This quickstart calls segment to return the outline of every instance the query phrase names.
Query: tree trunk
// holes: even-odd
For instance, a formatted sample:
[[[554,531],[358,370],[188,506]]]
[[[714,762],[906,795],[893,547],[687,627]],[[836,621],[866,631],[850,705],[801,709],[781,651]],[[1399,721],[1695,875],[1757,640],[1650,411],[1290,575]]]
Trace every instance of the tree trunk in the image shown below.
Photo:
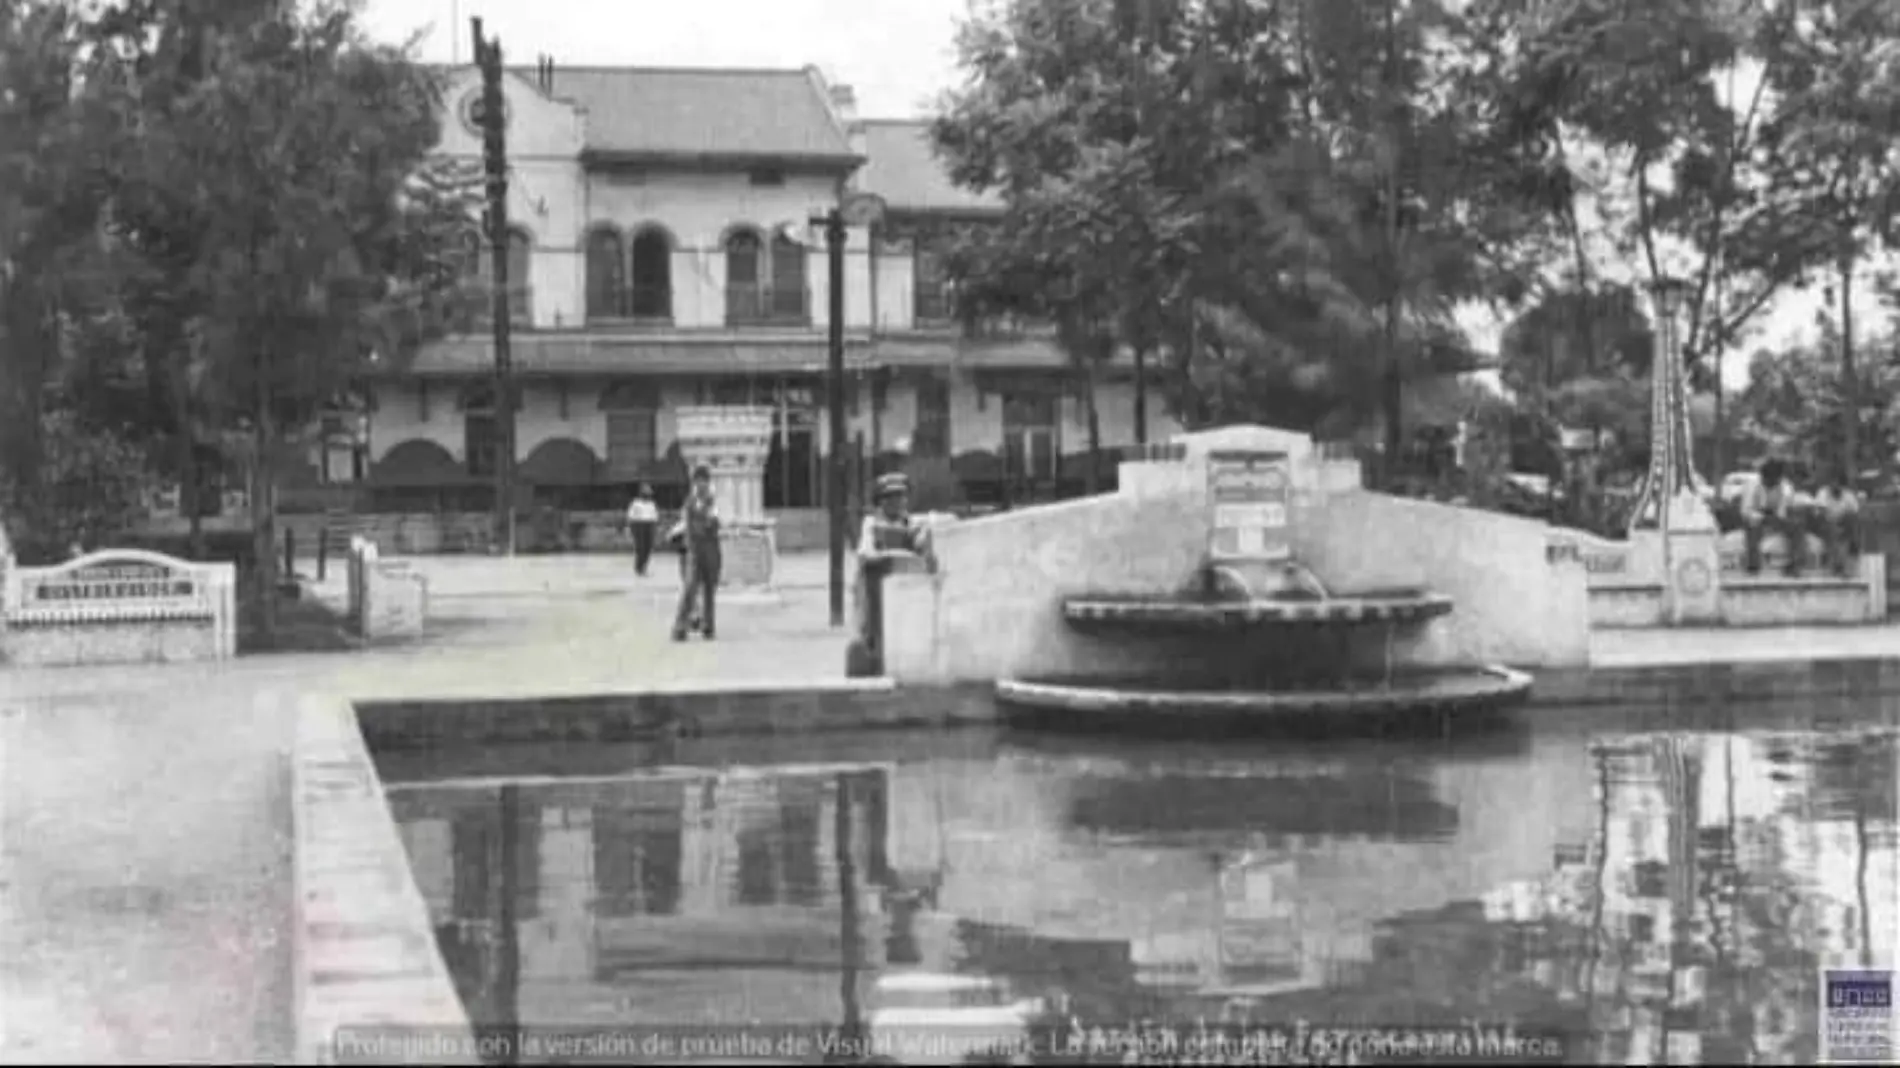
[[[1148,443],[1147,426],[1147,402],[1145,372],[1146,356],[1145,347],[1137,347],[1134,352],[1134,440],[1137,445],[1144,446]]]
[[[1857,485],[1859,470],[1858,460],[1859,426],[1861,416],[1859,383],[1856,371],[1854,329],[1852,314],[1853,258],[1852,252],[1843,252],[1839,263],[1841,344],[1842,348],[1841,385],[1844,406],[1841,465],[1841,474],[1849,487]]]
[[[1084,398],[1087,422],[1088,450],[1084,484],[1087,495],[1096,495],[1099,491],[1099,480],[1101,439],[1099,413],[1096,392],[1097,360],[1091,355],[1084,364]]]
[[[1400,164],[1396,157],[1401,148],[1398,101],[1400,68],[1397,0],[1388,0],[1386,7],[1386,61],[1385,94],[1388,146],[1394,158],[1387,160],[1384,196],[1384,226],[1392,282],[1386,295],[1382,403],[1387,489],[1391,484],[1400,461],[1403,439],[1402,417],[1403,377],[1399,340],[1403,311],[1403,247],[1399,207]]]
[[[0,389],[0,434],[0,472],[23,496],[36,494],[41,478],[43,444],[41,434],[49,340],[42,300],[32,283],[0,278],[0,347],[4,346],[7,358],[0,363],[5,372],[4,389]]]
[[[1384,473],[1385,488],[1390,488],[1399,470],[1403,443],[1403,372],[1400,364],[1399,331],[1401,308],[1396,294],[1388,304],[1384,341],[1385,352],[1381,396],[1381,409],[1383,421]]]
[[[256,408],[253,419],[254,433],[251,496],[255,585],[253,593],[258,640],[262,648],[272,648],[275,640],[275,613],[277,598],[277,563],[275,547],[274,468],[274,448],[275,428],[271,410],[272,396],[268,378],[270,358],[266,351],[259,356]]]

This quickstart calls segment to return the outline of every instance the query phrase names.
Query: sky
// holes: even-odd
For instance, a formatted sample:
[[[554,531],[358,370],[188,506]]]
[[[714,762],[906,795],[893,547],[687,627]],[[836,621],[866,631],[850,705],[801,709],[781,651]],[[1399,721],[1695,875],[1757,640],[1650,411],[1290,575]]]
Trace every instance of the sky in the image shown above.
[[[953,37],[968,0],[476,0],[366,0],[365,21],[373,34],[397,42],[421,32],[421,58],[431,61],[466,61],[470,53],[469,17],[482,16],[486,33],[500,38],[508,61],[526,65],[545,53],[559,64],[592,65],[821,67],[828,79],[855,88],[860,114],[870,118],[909,117],[929,112],[933,98],[956,83]],[[1811,334],[1822,302],[1818,289],[1780,299],[1760,322],[1758,333],[1725,357],[1724,378],[1734,388],[1747,382],[1747,354],[1760,345],[1781,346]],[[1484,309],[1460,317],[1478,348],[1494,352],[1502,323]],[[1866,331],[1878,325],[1872,300],[1865,300],[1861,320]],[[1605,277],[1622,273],[1611,266]]]

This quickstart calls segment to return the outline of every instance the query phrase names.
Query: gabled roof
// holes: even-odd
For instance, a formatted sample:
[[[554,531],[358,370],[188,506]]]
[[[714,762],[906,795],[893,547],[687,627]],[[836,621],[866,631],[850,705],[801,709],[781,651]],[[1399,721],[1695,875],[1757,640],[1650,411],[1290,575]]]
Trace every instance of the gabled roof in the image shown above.
[[[815,68],[755,69],[562,66],[555,64],[547,96],[571,102],[585,109],[585,149],[590,153],[624,157],[755,159],[851,166],[857,159],[843,125],[829,100],[829,90]],[[535,67],[510,68],[531,86],[541,86]]]
[[[953,184],[943,161],[938,157],[929,137],[929,123],[925,120],[868,120],[864,121],[866,166],[858,174],[859,189],[880,196],[892,211],[927,212],[1001,212],[1003,203],[994,195],[976,193]]]

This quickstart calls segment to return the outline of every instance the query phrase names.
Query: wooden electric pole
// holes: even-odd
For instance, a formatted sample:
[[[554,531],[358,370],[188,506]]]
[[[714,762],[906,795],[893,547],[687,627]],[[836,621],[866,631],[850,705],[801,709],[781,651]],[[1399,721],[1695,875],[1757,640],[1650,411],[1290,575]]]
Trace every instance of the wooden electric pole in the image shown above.
[[[491,307],[497,438],[495,476],[496,539],[504,555],[514,556],[516,546],[514,495],[516,411],[511,343],[511,303],[509,297],[509,230],[507,206],[508,174],[505,137],[507,116],[503,87],[503,54],[498,40],[484,39],[481,18],[471,18],[475,62],[482,75],[480,122],[482,128],[487,201],[486,219],[492,267]]]

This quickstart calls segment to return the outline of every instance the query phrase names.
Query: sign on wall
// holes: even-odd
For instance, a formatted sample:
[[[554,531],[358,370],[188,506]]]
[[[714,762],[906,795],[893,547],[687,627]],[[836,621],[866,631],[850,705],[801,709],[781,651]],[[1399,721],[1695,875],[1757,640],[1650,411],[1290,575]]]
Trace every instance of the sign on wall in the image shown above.
[[[1208,454],[1208,491],[1211,514],[1209,557],[1213,560],[1286,560],[1290,555],[1289,531],[1290,463],[1286,452],[1227,450]]]
[[[75,602],[141,600],[188,597],[194,594],[195,586],[191,576],[183,570],[140,561],[118,561],[114,560],[81,566],[41,578],[32,590],[32,600],[44,602]]]

